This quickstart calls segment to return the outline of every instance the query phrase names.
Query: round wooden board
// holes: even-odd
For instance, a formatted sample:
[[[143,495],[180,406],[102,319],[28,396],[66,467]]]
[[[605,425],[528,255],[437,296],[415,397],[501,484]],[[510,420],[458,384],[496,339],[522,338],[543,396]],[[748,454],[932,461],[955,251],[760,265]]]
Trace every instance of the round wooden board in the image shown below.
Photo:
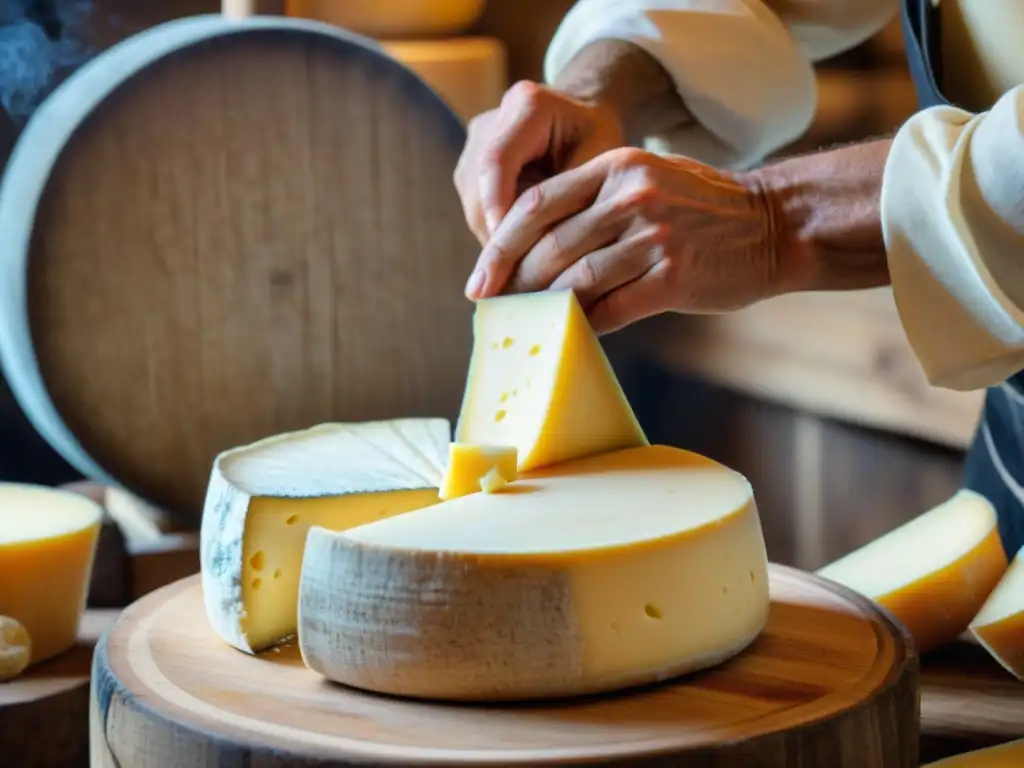
[[[451,177],[466,136],[459,120],[430,88],[371,41],[318,22],[272,16],[235,20],[216,15],[189,18],[153,27],[105,51],[76,72],[35,112],[9,161],[0,193],[0,225],[7,249],[0,263],[0,361],[12,390],[37,429],[72,464],[90,478],[124,487],[189,523],[198,521],[213,458],[219,450],[326,421],[457,415],[471,346],[472,305],[461,293],[479,246],[467,229]]]
[[[90,667],[97,638],[113,623],[116,611],[86,611],[81,623],[78,644],[64,654],[32,667],[14,680],[0,683],[0,764],[5,768],[86,768],[89,764],[89,707]]]
[[[718,668],[665,684],[615,695],[556,703],[507,706],[457,706],[407,701],[359,692],[326,681],[304,667],[294,643],[253,657],[230,648],[213,635],[205,617],[199,580],[192,577],[159,590],[129,608],[98,648],[94,663],[94,704],[97,714],[94,746],[108,761],[93,768],[228,765],[258,764],[262,767],[386,765],[433,766],[592,765],[726,767],[918,768],[918,661],[908,636],[885,614],[844,588],[787,567],[771,566],[772,613],[765,632],[748,651]]]

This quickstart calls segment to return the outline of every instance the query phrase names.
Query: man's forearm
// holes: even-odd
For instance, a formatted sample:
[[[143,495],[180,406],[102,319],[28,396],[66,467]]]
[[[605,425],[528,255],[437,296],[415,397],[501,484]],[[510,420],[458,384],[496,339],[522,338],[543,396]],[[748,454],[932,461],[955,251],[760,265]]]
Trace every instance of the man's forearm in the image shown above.
[[[844,290],[874,287],[888,284],[889,278],[881,222],[880,201],[884,169],[891,142],[889,138],[792,158],[757,169],[745,175],[747,181],[758,191],[770,221],[769,250],[777,268],[777,293],[813,290]]]
[[[606,106],[619,116],[629,144],[639,145],[644,137],[665,132],[682,126],[690,121],[690,117],[669,75],[656,60],[639,47],[627,42],[611,40],[597,42],[584,47],[559,74],[553,85],[576,98]]]

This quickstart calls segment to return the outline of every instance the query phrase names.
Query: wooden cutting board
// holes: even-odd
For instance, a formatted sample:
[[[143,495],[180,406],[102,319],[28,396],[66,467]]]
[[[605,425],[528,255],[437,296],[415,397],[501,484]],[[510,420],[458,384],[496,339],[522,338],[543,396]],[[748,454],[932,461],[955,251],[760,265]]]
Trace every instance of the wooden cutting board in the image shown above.
[[[86,768],[89,764],[89,692],[90,670],[95,644],[101,636],[114,622],[119,612],[115,610],[92,610],[85,612],[80,625],[78,645],[68,651],[46,662],[30,667],[23,675],[0,685],[0,764],[6,768]]]
[[[204,614],[199,578],[189,578],[163,588],[129,608],[96,651],[92,697],[94,768],[260,764],[261,768],[364,765],[503,766],[602,765],[773,768],[785,766],[828,766],[832,768],[918,768],[918,662],[907,636],[886,615],[844,588],[787,567],[771,566],[772,611],[766,630],[747,652],[718,668],[670,683],[622,694],[554,704],[495,707],[452,706],[399,700],[351,690],[326,681],[304,667],[295,643],[251,657],[228,646],[213,635]]]
[[[426,84],[368,39],[302,18],[205,15],[154,26],[103,52],[71,76],[37,109],[9,159],[0,193],[0,222],[5,251],[0,263],[0,362],[11,389],[37,430],[83,475],[123,487],[190,524],[198,521],[212,460],[219,450],[325,421],[457,415],[471,343],[472,307],[461,291],[479,249],[466,225],[451,177],[466,137],[459,119]]]

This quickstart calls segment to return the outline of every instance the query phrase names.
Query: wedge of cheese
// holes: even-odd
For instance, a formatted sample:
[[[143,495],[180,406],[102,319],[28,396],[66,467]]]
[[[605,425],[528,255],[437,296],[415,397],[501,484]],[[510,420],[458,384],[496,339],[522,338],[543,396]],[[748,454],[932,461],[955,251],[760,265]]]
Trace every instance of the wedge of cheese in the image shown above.
[[[30,664],[36,664],[63,653],[75,645],[81,616],[85,606],[103,514],[103,508],[93,500],[73,492],[32,485],[0,483],[0,615],[12,619],[25,630],[30,641]],[[22,635],[9,623],[3,644],[20,656],[25,643],[13,639]]]
[[[953,640],[966,629],[1006,570],[1007,560],[999,537],[995,509],[984,497],[970,490],[961,490],[950,499],[818,571],[820,575],[847,586],[887,608],[910,631],[920,652],[925,652]]]
[[[1007,570],[970,624],[969,630],[978,642],[1009,672],[1024,682],[1024,550],[1018,552]]]
[[[329,679],[372,691],[414,697],[457,700],[512,700],[587,694],[657,681],[716,664],[746,648],[764,628],[769,608],[766,550],[750,485],[741,475],[701,456],[671,447],[650,446],[601,454],[525,474],[499,494],[470,494],[423,510],[339,532],[316,526],[310,530],[300,585],[299,644],[306,665]]]
[[[448,463],[439,493],[440,498],[445,500],[483,491],[490,492],[503,486],[517,478],[517,450],[512,446],[485,446],[457,443],[451,443]]]
[[[257,652],[293,635],[296,630],[298,588],[306,536],[311,526],[342,530],[438,503],[438,487],[445,469],[451,426],[445,419],[402,419],[354,424],[325,424],[303,431],[281,435],[223,453],[214,462],[203,513],[200,552],[203,591],[207,616],[218,636],[242,651]]]
[[[1024,763],[1024,739],[1010,742],[961,754],[927,764],[924,768],[1020,768]]]
[[[465,393],[456,433],[457,442],[517,447],[520,472],[606,451],[648,445],[646,439],[599,342],[572,291],[549,291],[538,293],[495,297],[477,302],[474,318],[474,343]]]

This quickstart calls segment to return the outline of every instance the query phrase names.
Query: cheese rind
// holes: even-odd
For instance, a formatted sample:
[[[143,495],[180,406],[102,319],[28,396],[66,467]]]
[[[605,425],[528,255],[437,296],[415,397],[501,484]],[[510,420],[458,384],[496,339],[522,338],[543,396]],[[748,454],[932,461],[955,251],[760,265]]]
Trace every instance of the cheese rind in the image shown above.
[[[314,525],[339,530],[438,503],[437,491],[445,466],[451,425],[445,419],[400,419],[356,424],[327,424],[267,439],[220,454],[214,462],[205,502],[200,539],[200,558],[206,614],[217,635],[233,646],[251,654],[292,636],[296,629],[298,586],[307,531]]]
[[[0,483],[0,615],[12,618],[25,628],[31,640],[30,663],[34,665],[63,653],[75,645],[81,616],[85,606],[103,514],[103,508],[93,500],[73,492],[25,484]]]
[[[674,448],[653,446],[601,454],[529,473],[497,495],[467,495],[421,511],[339,532],[310,529],[300,587],[299,644],[306,665],[340,683],[388,694],[450,700],[508,700],[567,696],[607,691],[660,680],[719,663],[744,649],[763,630],[769,607],[766,550],[750,485],[742,476],[706,458]]]
[[[612,368],[574,293],[569,290],[494,297],[477,302],[474,318],[474,343],[465,393],[456,431],[457,442],[496,445],[516,446],[520,472],[608,451],[649,445]]]
[[[12,617],[0,616],[0,682],[8,681],[20,675],[28,666],[31,659],[31,639],[24,625]]]
[[[948,500],[859,549],[820,569],[818,574],[851,588],[885,607],[907,627],[921,653],[952,641],[966,629],[1006,570],[1007,561],[999,536],[995,510],[989,501],[975,491],[961,490]]]
[[[518,476],[517,465],[517,449],[511,446],[487,446],[458,443],[452,443],[449,448],[449,459],[439,492],[440,498],[446,500],[482,491],[482,480],[493,472],[507,483],[515,480]]]
[[[970,624],[969,631],[996,661],[1019,680],[1024,681],[1024,550],[1018,552],[1004,574]]]

